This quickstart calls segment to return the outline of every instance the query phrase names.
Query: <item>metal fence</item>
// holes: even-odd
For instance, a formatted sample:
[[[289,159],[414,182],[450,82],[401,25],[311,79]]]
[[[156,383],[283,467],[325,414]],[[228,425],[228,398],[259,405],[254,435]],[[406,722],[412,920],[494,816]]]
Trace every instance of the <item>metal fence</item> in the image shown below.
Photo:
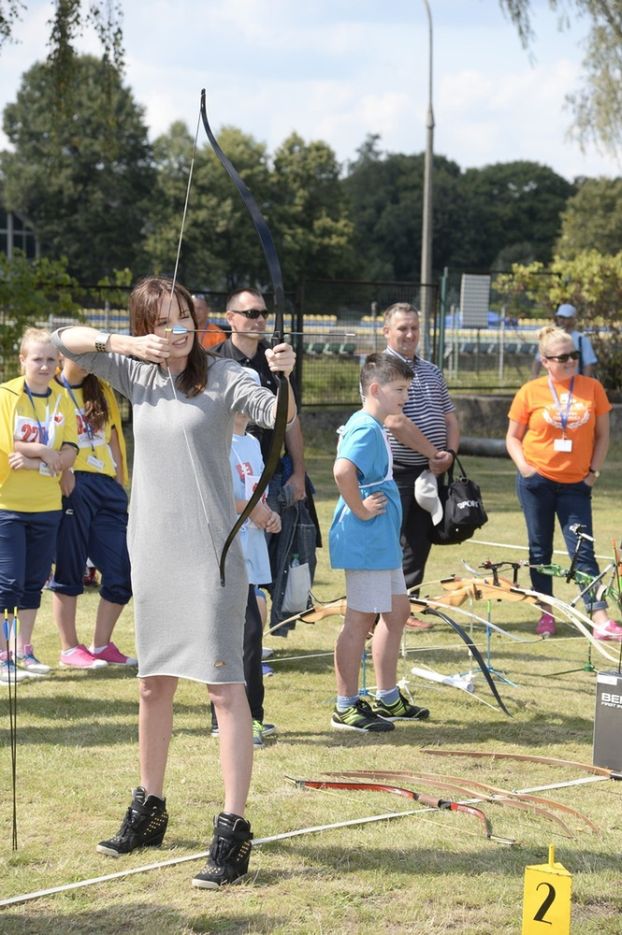
[[[509,318],[503,314],[502,300],[492,292],[491,303],[500,316],[487,328],[469,329],[461,327],[459,311],[459,273],[451,273],[440,284],[427,287],[415,282],[388,282],[316,280],[303,282],[296,293],[288,294],[285,326],[298,353],[297,376],[303,407],[358,405],[358,377],[360,366],[366,355],[384,349],[383,312],[391,304],[402,300],[420,308],[423,290],[429,288],[432,312],[428,322],[422,322],[422,352],[442,369],[451,389],[463,391],[512,391],[529,377],[535,354],[537,328],[547,320]],[[85,290],[75,299],[80,303],[84,320],[102,330],[128,333],[127,289],[115,286],[108,289]],[[213,311],[212,319],[216,324],[227,325],[224,316],[225,292],[203,289],[203,293]],[[3,380],[17,372],[17,349],[14,360],[0,361]],[[54,328],[66,322],[51,318],[35,323],[40,326]],[[272,330],[272,320],[267,321],[267,333]],[[3,314],[0,309],[0,327]]]

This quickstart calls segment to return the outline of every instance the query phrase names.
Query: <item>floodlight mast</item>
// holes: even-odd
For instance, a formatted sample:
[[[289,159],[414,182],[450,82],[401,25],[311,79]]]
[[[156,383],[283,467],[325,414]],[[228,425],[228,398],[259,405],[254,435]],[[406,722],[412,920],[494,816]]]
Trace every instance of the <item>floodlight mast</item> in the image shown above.
[[[433,198],[433,147],[434,129],[433,98],[433,27],[431,11],[428,0],[423,0],[428,19],[429,52],[428,103],[426,126],[427,132],[424,172],[420,285],[420,307],[422,322],[423,356],[429,359],[430,353],[431,321],[433,306],[432,273]]]

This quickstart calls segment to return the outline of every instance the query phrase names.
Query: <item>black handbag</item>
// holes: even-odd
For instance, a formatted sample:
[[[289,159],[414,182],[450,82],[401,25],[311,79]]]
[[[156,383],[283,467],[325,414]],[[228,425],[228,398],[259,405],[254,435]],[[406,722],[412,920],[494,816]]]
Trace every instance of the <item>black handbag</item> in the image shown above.
[[[433,526],[430,538],[432,543],[439,545],[460,543],[472,537],[476,531],[489,520],[482,501],[480,488],[474,481],[467,478],[458,456],[447,473],[447,483],[439,486],[439,498],[443,508],[443,517],[437,525]],[[457,464],[460,474],[454,481],[454,464]]]

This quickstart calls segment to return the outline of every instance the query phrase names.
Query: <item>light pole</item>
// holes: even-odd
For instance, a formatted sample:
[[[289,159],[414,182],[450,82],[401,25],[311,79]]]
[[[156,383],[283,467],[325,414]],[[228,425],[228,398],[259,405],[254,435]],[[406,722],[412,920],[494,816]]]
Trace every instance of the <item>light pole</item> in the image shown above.
[[[431,10],[428,0],[423,0],[428,18],[429,32],[429,66],[428,89],[428,104],[426,125],[427,133],[424,167],[421,262],[420,277],[421,286],[420,297],[424,357],[429,358],[432,306],[432,244],[433,222],[433,149],[434,121],[432,93],[433,83],[433,28]]]

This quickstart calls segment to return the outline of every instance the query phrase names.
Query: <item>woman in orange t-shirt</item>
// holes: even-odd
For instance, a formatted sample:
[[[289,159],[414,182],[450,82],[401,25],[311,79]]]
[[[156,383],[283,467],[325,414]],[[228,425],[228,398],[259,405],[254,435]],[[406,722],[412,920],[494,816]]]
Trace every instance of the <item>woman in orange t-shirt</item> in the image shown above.
[[[591,493],[606,457],[609,443],[609,413],[612,407],[601,384],[595,379],[577,374],[578,353],[570,336],[561,329],[549,326],[540,332],[539,350],[545,376],[528,382],[516,393],[509,412],[509,427],[506,439],[507,449],[517,468],[517,495],[525,516],[529,542],[530,575],[533,589],[545,595],[552,595],[552,577],[537,571],[533,566],[550,564],[552,558],[555,517],[558,518],[569,555],[574,555],[577,542],[576,525],[582,526],[587,535],[592,535]],[[622,627],[609,618],[606,602],[588,591],[584,597],[587,611],[591,616],[596,638],[606,640],[622,640]],[[599,574],[592,543],[582,538],[576,564],[577,569],[595,577]],[[542,602],[543,612],[535,631],[545,637],[553,635],[556,629],[551,607]]]

